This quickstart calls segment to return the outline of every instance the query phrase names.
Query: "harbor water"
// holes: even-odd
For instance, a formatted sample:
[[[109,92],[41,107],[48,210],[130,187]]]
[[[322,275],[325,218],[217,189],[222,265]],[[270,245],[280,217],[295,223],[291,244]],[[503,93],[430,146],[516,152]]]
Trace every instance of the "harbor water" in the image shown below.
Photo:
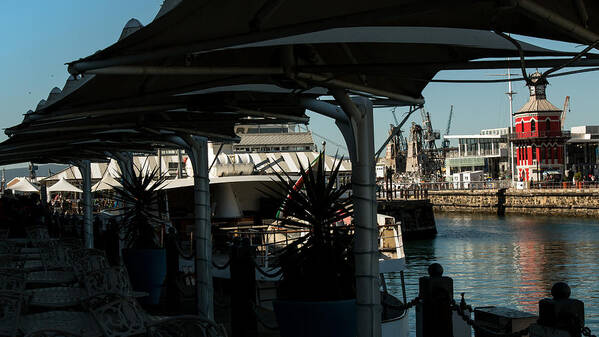
[[[458,300],[461,292],[465,292],[466,301],[473,306],[505,306],[538,314],[538,302],[541,298],[550,297],[550,289],[554,283],[560,281],[567,282],[572,290],[572,297],[583,301],[585,305],[586,324],[595,334],[599,332],[599,219],[528,216],[513,216],[499,217],[490,215],[450,214],[435,214],[439,234],[436,238],[429,240],[411,241],[404,244],[407,266],[405,274],[408,301],[418,294],[418,278],[427,274],[427,266],[436,261],[444,266],[444,275],[454,278],[454,297]],[[389,291],[401,299],[399,274],[388,275]],[[415,314],[413,308],[409,312],[413,337]]]

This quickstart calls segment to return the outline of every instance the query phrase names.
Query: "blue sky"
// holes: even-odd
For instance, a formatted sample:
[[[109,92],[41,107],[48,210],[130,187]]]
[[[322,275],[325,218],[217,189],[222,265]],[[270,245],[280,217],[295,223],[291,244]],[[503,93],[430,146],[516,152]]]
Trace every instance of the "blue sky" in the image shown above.
[[[162,0],[109,0],[93,1],[71,0],[29,0],[3,0],[0,4],[0,40],[2,44],[0,51],[0,127],[5,128],[21,122],[23,113],[30,109],[34,109],[40,99],[45,98],[54,86],[62,88],[68,75],[64,63],[86,56],[115,42],[118,38],[125,23],[134,16],[144,24],[149,23],[157,13]],[[451,134],[477,133],[481,129],[507,126],[508,120],[507,84],[453,84],[431,83],[423,92],[426,102],[426,108],[431,114],[434,129],[442,130],[446,128],[450,105],[454,105],[454,116],[451,128]],[[555,106],[562,107],[566,95],[571,96],[571,111],[566,120],[566,127],[588,124],[599,125],[599,118],[596,97],[599,92],[599,71],[551,79],[547,97]],[[310,127],[315,133],[324,135],[337,143],[343,142],[332,121],[309,112],[311,119]],[[506,73],[504,69],[483,71],[448,71],[439,73],[436,78],[449,79],[487,79],[498,78],[492,74]],[[388,110],[377,110],[375,114],[375,145],[382,143],[386,137],[388,128],[393,119]],[[528,98],[527,91],[522,82],[514,82],[514,108],[518,109]],[[579,46],[535,39],[525,40],[542,46],[565,50],[581,50]],[[413,120],[420,122],[420,114],[415,114],[408,123]],[[327,149],[334,151],[335,146],[331,144]],[[1,133],[0,140],[7,138]],[[317,144],[322,141],[316,136]]]

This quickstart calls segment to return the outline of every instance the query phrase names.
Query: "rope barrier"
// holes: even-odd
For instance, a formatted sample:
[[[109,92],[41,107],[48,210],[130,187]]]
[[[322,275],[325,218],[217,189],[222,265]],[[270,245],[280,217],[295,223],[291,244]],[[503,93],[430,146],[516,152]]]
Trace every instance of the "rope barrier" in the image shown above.
[[[264,271],[254,260],[254,264],[257,271],[261,274],[266,277],[273,278],[275,278],[281,274],[282,274],[282,269],[278,269],[280,270],[273,272],[275,273],[271,273]]]
[[[384,302],[382,301],[383,308],[383,312],[384,312],[388,309],[400,310],[401,314],[394,316],[394,319],[400,319],[404,318],[407,314],[408,310],[414,306],[419,302],[419,297],[417,296],[411,301],[407,303],[402,303],[398,305],[391,303]]]
[[[179,243],[179,241],[174,236],[170,238],[175,244],[174,246],[175,246],[179,254],[182,258],[187,260],[191,260],[194,258],[195,254],[194,248],[193,245],[190,254],[186,254],[180,246]]]
[[[593,335],[590,329],[591,328],[585,327],[584,326],[581,330],[582,335],[586,337],[596,337],[596,335]]]
[[[225,269],[229,266],[231,262],[231,258],[229,257],[228,261],[223,265],[221,266],[217,265],[214,261],[212,261],[212,265],[216,268],[220,270],[224,270]]]

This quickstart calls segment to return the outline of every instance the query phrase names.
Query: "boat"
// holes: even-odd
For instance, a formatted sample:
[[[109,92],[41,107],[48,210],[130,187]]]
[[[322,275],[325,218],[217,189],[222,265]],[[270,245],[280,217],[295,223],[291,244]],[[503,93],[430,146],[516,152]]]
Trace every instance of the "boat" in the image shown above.
[[[382,336],[408,337],[408,310],[404,307],[407,302],[405,285],[403,274],[406,268],[401,226],[393,217],[377,213],[377,223],[379,227],[379,269],[382,312]],[[257,266],[256,277],[257,289],[256,306],[264,310],[273,311],[272,301],[276,299],[276,284],[280,277],[277,273],[278,268],[272,268],[271,260],[273,251],[277,248],[288,244],[304,233],[300,231],[286,230],[277,230],[273,225],[251,230],[242,227],[234,228],[228,228],[232,236],[248,238],[250,242],[254,242],[257,254],[256,259]],[[212,272],[214,277],[226,279],[230,279],[230,270],[228,266],[224,268],[218,266],[226,266],[228,256],[218,253],[213,255],[214,264]],[[388,292],[386,280],[387,276],[395,273],[400,273],[401,287],[403,296],[401,300]],[[258,272],[261,268],[269,273]],[[187,268],[192,268],[191,262]]]

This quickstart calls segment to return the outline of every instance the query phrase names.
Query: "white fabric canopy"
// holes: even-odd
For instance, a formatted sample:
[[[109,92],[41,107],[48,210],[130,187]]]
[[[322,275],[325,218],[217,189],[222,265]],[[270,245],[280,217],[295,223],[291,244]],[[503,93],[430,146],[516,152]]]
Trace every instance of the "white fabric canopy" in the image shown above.
[[[102,179],[92,186],[92,192],[100,191],[105,190],[110,190],[114,188],[112,187],[120,187],[122,186],[115,178],[114,179],[110,173],[106,172],[102,178]]]
[[[26,179],[25,178],[21,179],[15,184],[7,188],[15,191],[24,192],[38,192],[39,194],[39,190],[30,182]]]
[[[52,192],[76,192],[80,193],[84,192],[80,189],[71,184],[66,180],[64,178],[60,178],[60,180],[52,186],[48,187],[47,191]]]

